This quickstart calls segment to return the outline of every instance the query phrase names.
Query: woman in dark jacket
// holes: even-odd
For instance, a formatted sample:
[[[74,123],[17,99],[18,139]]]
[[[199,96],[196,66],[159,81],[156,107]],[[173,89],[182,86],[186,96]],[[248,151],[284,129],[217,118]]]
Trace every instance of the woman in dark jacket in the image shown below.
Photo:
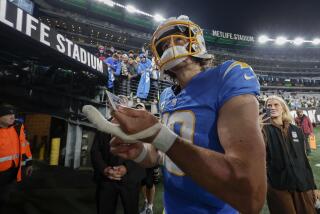
[[[315,205],[315,199],[313,191],[316,187],[314,181],[313,174],[305,152],[305,140],[304,135],[300,128],[292,124],[293,120],[287,105],[283,99],[277,96],[269,96],[265,104],[265,107],[271,110],[271,116],[269,124],[265,125],[263,129],[267,152],[267,169],[268,183],[267,200],[270,213],[306,213],[311,214],[316,213],[314,203]]]

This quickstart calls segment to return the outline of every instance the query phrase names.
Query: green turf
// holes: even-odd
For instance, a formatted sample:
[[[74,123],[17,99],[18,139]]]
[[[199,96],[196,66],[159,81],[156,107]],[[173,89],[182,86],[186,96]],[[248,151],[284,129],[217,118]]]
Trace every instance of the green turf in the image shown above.
[[[309,157],[310,163],[312,167],[315,180],[317,187],[319,187],[320,185],[320,167],[316,167],[315,164],[319,163],[320,165],[320,127],[316,127],[314,131],[316,136],[318,148],[317,150],[313,150],[313,151]],[[154,214],[162,214],[163,208],[163,188],[162,184],[158,184],[156,187],[156,194],[154,206]],[[269,212],[267,207],[266,204],[261,212],[263,214],[268,214]]]

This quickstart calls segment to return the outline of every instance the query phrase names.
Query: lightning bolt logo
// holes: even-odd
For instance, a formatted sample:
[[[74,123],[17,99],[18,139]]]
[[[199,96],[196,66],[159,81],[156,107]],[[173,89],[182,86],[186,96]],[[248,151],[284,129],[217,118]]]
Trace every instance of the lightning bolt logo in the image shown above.
[[[255,77],[255,75],[251,67],[252,66],[250,66],[246,63],[238,61],[233,62],[230,66],[229,64],[229,66],[225,72],[223,76],[224,79],[226,75],[234,68],[238,66],[240,66],[241,69],[243,69],[247,68],[251,70],[253,75],[253,76],[247,76],[249,75],[245,74],[245,79],[248,80],[253,78],[254,77]]]

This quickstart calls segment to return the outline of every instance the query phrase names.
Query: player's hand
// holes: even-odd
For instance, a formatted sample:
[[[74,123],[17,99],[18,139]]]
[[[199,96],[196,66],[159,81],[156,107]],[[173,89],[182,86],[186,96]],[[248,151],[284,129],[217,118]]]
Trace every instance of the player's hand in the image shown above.
[[[134,109],[122,106],[118,106],[118,110],[114,112],[113,111],[113,116],[116,118],[119,123],[121,128],[125,133],[130,135],[138,133],[159,123],[158,119],[150,113],[148,111],[139,109]],[[158,133],[157,131],[155,134],[150,137],[146,138],[144,138],[140,141],[151,143]]]
[[[113,154],[125,159],[133,160],[138,157],[142,150],[143,146],[141,142],[139,143],[133,143],[129,144],[124,142],[120,139],[116,137],[114,137],[110,142],[110,150]]]

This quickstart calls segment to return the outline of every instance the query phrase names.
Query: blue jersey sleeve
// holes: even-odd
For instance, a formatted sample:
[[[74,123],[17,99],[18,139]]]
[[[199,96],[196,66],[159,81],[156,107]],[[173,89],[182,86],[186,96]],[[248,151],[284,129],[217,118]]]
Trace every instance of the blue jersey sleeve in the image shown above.
[[[219,108],[223,106],[224,103],[233,97],[245,94],[251,94],[255,96],[259,95],[260,91],[260,85],[254,72],[252,68],[247,64],[242,62],[236,61],[228,61],[222,65],[220,69],[219,93],[218,98],[218,104]]]

